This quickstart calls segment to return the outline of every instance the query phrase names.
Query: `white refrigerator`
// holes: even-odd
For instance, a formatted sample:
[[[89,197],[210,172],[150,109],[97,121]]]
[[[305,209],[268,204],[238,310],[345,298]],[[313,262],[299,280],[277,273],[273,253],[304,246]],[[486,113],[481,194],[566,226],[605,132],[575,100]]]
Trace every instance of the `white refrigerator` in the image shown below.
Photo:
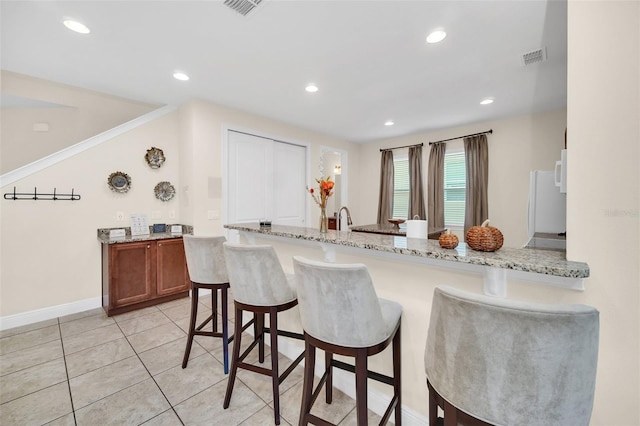
[[[528,241],[525,247],[545,249],[566,249],[566,193],[562,193],[557,186],[554,171],[537,171],[531,171],[528,213]]]

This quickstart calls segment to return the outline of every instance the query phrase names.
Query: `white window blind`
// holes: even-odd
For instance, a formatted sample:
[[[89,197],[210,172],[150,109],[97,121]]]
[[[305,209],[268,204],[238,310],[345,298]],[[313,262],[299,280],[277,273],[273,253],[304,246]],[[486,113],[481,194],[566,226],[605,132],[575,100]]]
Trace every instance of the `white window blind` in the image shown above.
[[[444,210],[445,226],[464,226],[465,212],[466,182],[466,168],[464,151],[445,153],[444,178]]]
[[[394,192],[393,215],[394,218],[408,218],[409,190],[409,181],[408,158],[402,158],[394,159]]]

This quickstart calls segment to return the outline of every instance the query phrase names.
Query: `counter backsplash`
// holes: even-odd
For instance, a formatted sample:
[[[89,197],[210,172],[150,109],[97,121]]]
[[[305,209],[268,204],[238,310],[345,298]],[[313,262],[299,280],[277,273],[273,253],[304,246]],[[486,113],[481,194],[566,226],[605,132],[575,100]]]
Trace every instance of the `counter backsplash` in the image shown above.
[[[161,239],[174,238],[184,234],[193,234],[193,226],[180,224],[167,224],[166,226],[167,232],[154,233],[152,224],[149,227],[149,234],[132,236],[131,233],[131,227],[97,228],[97,237],[100,243],[111,244],[121,242],[125,242],[140,241]],[[114,238],[110,238],[110,230],[119,230],[124,228],[125,232],[125,237]],[[170,233],[171,227],[178,225],[182,227],[182,233]]]

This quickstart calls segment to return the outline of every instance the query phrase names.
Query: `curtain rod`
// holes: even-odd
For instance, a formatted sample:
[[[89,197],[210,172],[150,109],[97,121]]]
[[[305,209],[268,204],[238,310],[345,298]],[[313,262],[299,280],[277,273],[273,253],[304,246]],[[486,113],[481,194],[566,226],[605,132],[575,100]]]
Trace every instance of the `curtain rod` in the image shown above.
[[[423,143],[419,143],[421,144],[410,145],[397,147],[380,149],[380,152],[392,150],[396,149],[407,148],[413,147],[422,146],[425,144]]]
[[[484,134],[489,133],[490,135],[493,131],[491,128],[490,130],[473,134],[457,137],[451,138],[433,142],[429,142],[429,146],[430,145],[437,143],[440,143],[454,140],[468,137],[481,135]]]

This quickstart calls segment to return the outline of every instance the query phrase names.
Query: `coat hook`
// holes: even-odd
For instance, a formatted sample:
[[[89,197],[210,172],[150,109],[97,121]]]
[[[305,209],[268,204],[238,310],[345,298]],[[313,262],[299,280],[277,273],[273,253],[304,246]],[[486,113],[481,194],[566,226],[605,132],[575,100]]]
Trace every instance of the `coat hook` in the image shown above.
[[[38,188],[34,187],[34,195],[33,199],[36,200],[38,200],[37,193],[37,189]]]
[[[56,194],[56,188],[54,187],[53,195],[53,199],[54,201],[59,199],[57,197]]]
[[[16,192],[16,188],[14,185],[13,198],[15,200],[17,200]]]

